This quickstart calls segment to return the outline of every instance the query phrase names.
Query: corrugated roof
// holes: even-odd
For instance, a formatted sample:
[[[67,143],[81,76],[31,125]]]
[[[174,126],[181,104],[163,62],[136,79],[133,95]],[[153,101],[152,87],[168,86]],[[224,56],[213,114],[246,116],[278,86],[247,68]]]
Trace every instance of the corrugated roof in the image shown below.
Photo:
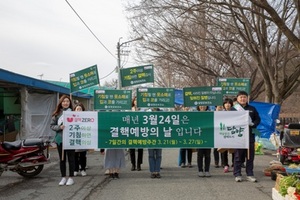
[[[66,87],[61,86],[57,84],[54,84],[50,82],[37,79],[29,77],[19,74],[5,70],[1,68],[0,69],[0,87],[4,88],[11,87],[17,87],[24,86],[39,89],[56,92],[64,94],[70,94],[70,89]],[[77,93],[72,93],[73,96],[75,96],[83,98],[91,98],[94,96],[87,93],[79,92],[75,92]]]

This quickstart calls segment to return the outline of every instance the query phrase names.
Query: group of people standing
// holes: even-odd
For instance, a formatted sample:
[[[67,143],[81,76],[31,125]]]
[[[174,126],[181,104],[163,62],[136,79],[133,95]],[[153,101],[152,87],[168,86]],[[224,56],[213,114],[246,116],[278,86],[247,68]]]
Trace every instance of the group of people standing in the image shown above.
[[[108,170],[108,174],[110,178],[115,179],[120,179],[119,175],[120,169],[125,167],[125,153],[123,149],[101,149],[101,154],[105,155],[104,162],[104,168]],[[161,178],[160,171],[161,167],[162,149],[148,149],[149,169],[151,173],[151,178]],[[130,156],[131,166],[131,171],[141,171],[141,166],[143,163],[143,154],[144,152],[142,148],[137,149],[137,156],[136,155],[136,149],[134,148],[128,150]],[[136,97],[134,97],[132,101],[132,111],[139,111],[137,107]]]
[[[243,180],[241,170],[244,162],[246,162],[246,176],[247,174],[246,180],[251,182],[255,182],[257,181],[254,176],[253,169],[255,150],[255,135],[252,130],[258,126],[261,120],[257,111],[254,107],[248,104],[248,94],[244,91],[240,91],[237,95],[236,99],[236,103],[244,110],[249,110],[249,150],[245,149],[234,149],[234,153],[232,154],[233,158],[232,160],[233,164],[233,173],[235,177],[235,182],[240,182]],[[198,176],[201,177],[211,177],[210,171],[211,155],[211,148],[202,148],[197,150],[197,154]],[[229,170],[228,151],[223,151],[221,154],[221,164],[224,168],[224,172],[227,173]],[[231,111],[235,111],[233,100],[229,99],[225,99],[223,103],[223,108],[219,108],[216,110]],[[219,153],[217,149],[214,149],[215,165],[217,168],[219,165]],[[197,109],[199,111],[207,111],[209,107],[205,106],[198,106]],[[202,164],[204,160],[204,165]]]
[[[63,150],[62,141],[62,133],[64,128],[62,116],[63,111],[84,111],[85,109],[81,103],[76,104],[74,107],[69,96],[63,95],[60,99],[58,104],[52,115],[52,120],[50,125],[51,129],[56,132],[55,141],[57,145],[60,161],[60,169],[62,178],[58,185],[73,185],[74,183],[73,176],[78,175],[80,171],[82,176],[86,176],[86,150],[82,151],[70,150]],[[260,118],[256,108],[248,104],[248,94],[244,91],[240,91],[236,98],[237,103],[245,110],[249,110],[249,153],[247,153],[247,149],[235,149],[233,155],[233,172],[236,182],[242,182],[242,176],[241,169],[244,162],[246,161],[246,169],[247,181],[256,182],[253,171],[253,166],[255,151],[254,147],[255,141],[255,136],[251,128],[256,128],[260,122]],[[115,179],[119,178],[120,169],[125,167],[125,153],[123,149],[101,149],[101,154],[105,155],[104,162],[104,166],[109,172],[109,176]],[[197,151],[197,155],[198,177],[210,177],[211,148],[199,148]],[[148,156],[150,175],[151,178],[161,178],[160,172],[162,156],[162,149],[148,149]],[[131,171],[141,171],[141,166],[143,162],[143,149],[137,149],[138,155],[136,160],[136,149],[129,149],[129,153],[132,166],[131,167]],[[180,167],[186,167],[186,159],[187,161],[187,167],[192,167],[192,149],[180,149]],[[234,111],[234,101],[230,99],[225,99],[222,106],[218,106],[216,110],[228,111]],[[223,151],[221,154],[221,163],[225,173],[229,172],[228,151]],[[214,149],[215,162],[215,166],[219,166],[219,153],[217,149]],[[136,97],[132,101],[132,111],[138,111]],[[196,110],[203,112],[208,110],[208,106],[198,106]],[[68,160],[69,166],[69,177],[66,176],[66,159]]]
[[[245,149],[231,149],[232,157],[232,161],[233,173],[235,177],[235,182],[240,182],[243,180],[241,170],[241,169],[246,161],[246,180],[252,182],[256,182],[257,180],[254,176],[253,169],[255,150],[255,135],[252,130],[258,126],[261,120],[257,111],[254,107],[248,104],[248,94],[244,91],[240,91],[237,95],[233,100],[228,98],[224,99],[222,106],[216,106],[216,111],[237,111],[234,107],[235,104],[239,105],[243,110],[249,110],[249,150]],[[198,177],[210,177],[211,148],[198,148],[197,151],[197,157]],[[160,169],[161,159],[161,149],[148,149],[149,153],[149,167],[151,174],[151,178],[161,177],[159,173]],[[215,167],[219,168],[219,161],[221,156],[221,165],[224,169],[224,173],[228,173],[230,168],[228,156],[229,152],[228,150],[223,150],[220,154],[218,149],[214,149]],[[182,148],[180,151],[180,166],[185,167],[192,168],[192,154],[193,149],[186,149]],[[135,149],[130,149],[130,153],[132,166],[131,171],[135,170]],[[140,166],[142,162],[142,149],[138,149],[138,159],[137,163],[138,167],[138,170],[140,170]],[[208,111],[208,106],[198,106],[197,110],[202,112],[204,111]],[[133,110],[137,112],[135,98],[133,102]],[[183,108],[183,111],[188,111],[190,108]],[[156,160],[157,164],[152,160],[156,157]]]

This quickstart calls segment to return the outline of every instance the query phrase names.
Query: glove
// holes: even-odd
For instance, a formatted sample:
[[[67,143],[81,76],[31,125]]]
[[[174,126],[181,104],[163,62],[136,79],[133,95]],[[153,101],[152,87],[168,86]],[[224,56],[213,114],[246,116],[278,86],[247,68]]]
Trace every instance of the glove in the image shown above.
[[[253,126],[254,124],[252,121],[251,117],[249,116],[248,120],[249,122],[249,126]]]

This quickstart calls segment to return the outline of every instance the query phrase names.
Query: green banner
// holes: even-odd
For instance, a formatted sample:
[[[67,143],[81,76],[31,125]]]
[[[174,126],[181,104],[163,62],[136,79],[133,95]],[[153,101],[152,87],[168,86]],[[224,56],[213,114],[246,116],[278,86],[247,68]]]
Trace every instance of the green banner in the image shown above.
[[[130,90],[95,90],[94,93],[94,109],[97,110],[131,110],[132,104],[132,91]]]
[[[223,103],[222,95],[222,91],[221,87],[191,87],[189,88],[183,88],[184,104],[185,107],[202,106],[213,106],[222,105]]]
[[[175,98],[175,89],[173,88],[137,88],[136,97],[137,95],[137,107],[142,108],[174,108]]]
[[[101,112],[89,111],[80,112],[70,111],[63,111],[63,123],[65,127],[63,131],[63,144],[65,149],[72,149],[115,148],[235,148],[242,149],[249,148],[249,111],[226,111],[204,112],[183,112],[179,111],[171,112],[135,112],[131,111],[125,112],[109,112],[105,111]]]
[[[123,87],[130,86],[140,84],[154,82],[154,70],[153,65],[145,65],[143,66],[134,67],[130,68],[126,68],[120,69],[121,81],[122,88]]]
[[[70,74],[70,87],[71,93],[77,91],[93,86],[99,84],[99,78],[98,74],[97,65],[95,65],[84,69]]]
[[[239,91],[246,91],[249,95],[250,93],[250,79],[248,78],[218,78],[217,81],[217,85],[220,87],[222,87],[223,95],[230,96],[235,96],[237,95]]]
[[[98,124],[99,138],[98,145],[102,148],[111,148],[114,146],[117,148],[129,148],[133,147],[146,148],[173,148],[195,147],[201,148],[205,147],[212,148],[214,145],[213,112],[175,112],[171,113],[167,112],[133,112],[129,113],[123,112],[99,112],[98,119]]]

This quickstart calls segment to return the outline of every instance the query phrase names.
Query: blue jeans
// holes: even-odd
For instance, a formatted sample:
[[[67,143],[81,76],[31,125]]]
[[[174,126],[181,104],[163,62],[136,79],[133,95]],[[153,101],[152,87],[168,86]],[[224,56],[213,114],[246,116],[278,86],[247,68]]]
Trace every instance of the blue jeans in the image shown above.
[[[149,159],[149,168],[151,173],[156,172],[160,172],[161,161],[162,157],[162,149],[148,149]]]

